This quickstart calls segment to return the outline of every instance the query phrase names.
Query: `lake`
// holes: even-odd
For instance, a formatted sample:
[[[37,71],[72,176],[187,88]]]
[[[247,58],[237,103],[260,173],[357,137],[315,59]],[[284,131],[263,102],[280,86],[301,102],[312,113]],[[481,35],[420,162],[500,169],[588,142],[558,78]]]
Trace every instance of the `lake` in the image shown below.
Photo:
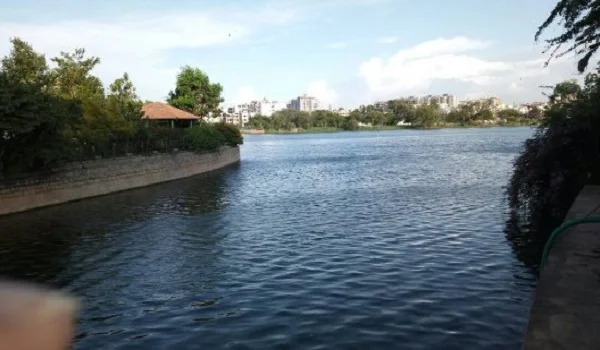
[[[406,130],[306,135],[248,135],[242,148],[242,162],[227,169],[179,181],[0,218],[0,274],[66,288],[84,299],[84,306],[78,328],[75,349],[495,349],[520,349],[536,279],[531,269],[517,260],[503,232],[508,210],[503,191],[511,171],[511,163],[533,131],[527,127],[417,131]]]

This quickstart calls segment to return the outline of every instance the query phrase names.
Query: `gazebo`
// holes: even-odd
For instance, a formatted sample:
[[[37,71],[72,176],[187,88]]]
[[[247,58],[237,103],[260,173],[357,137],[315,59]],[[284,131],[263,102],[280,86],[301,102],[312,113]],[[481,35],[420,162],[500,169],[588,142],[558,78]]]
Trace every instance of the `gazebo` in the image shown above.
[[[153,102],[144,105],[141,110],[142,112],[142,119],[147,121],[154,121],[161,124],[165,123],[172,128],[179,127],[191,127],[195,122],[200,120],[201,118],[191,113],[174,107],[168,104],[159,102]]]

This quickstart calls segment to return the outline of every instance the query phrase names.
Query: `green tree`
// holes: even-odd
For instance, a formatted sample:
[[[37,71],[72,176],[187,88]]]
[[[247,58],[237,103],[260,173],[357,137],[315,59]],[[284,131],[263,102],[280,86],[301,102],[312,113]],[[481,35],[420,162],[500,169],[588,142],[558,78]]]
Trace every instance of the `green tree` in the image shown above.
[[[141,113],[142,103],[136,93],[135,87],[129,78],[128,74],[124,73],[122,77],[115,80],[109,87],[109,93],[107,97],[108,109],[111,113],[127,124],[126,127],[132,131],[135,126],[139,124],[140,118],[142,117]]]
[[[78,122],[81,118],[81,110],[79,105],[49,93],[53,78],[46,63],[44,56],[35,52],[30,45],[19,39],[12,39],[12,51],[2,61],[0,72],[0,172],[4,173],[37,170],[53,164],[68,157],[71,138],[70,125]]]
[[[590,59],[596,52],[600,46],[600,2],[593,0],[560,0],[551,12],[549,16],[539,28],[535,35],[536,42],[550,25],[558,21],[562,26],[564,30],[562,33],[546,40],[548,46],[547,51],[552,52],[548,61],[558,56],[559,57],[567,53],[572,52],[581,57],[577,66],[579,71],[583,72],[588,65]],[[560,51],[562,47],[566,47],[564,50]]]
[[[555,86],[552,93],[549,97],[550,103],[570,101],[576,99],[577,95],[581,92],[581,88],[579,84],[578,84],[576,80],[572,79],[573,80],[568,80],[560,83]]]
[[[598,73],[591,73],[586,77],[583,89],[578,93],[577,100],[553,103],[543,115],[541,123],[534,136],[526,141],[524,150],[515,161],[514,168],[507,190],[509,205],[512,210],[512,222],[527,230],[511,230],[509,237],[518,242],[531,242],[530,249],[538,255],[550,232],[561,223],[579,191],[587,184],[600,184],[600,121],[597,117],[597,112],[600,107],[600,79]],[[559,94],[562,86],[557,86],[555,93]]]
[[[478,121],[484,121],[493,120],[494,118],[494,116],[493,112],[489,109],[483,109],[481,110],[480,110],[474,115],[474,119]]]
[[[189,66],[185,66],[181,70],[177,77],[175,90],[169,92],[167,102],[177,108],[196,114],[202,118],[206,116],[211,112],[215,112],[224,100],[221,96],[223,88],[219,83],[211,83],[208,75],[198,68],[193,68]]]
[[[535,253],[539,259],[543,245],[550,232],[561,223],[580,190],[587,184],[600,184],[600,121],[597,117],[597,112],[600,108],[600,80],[597,72],[587,75],[583,88],[573,81],[566,81],[556,85],[549,98],[550,106],[544,113],[538,112],[541,122],[534,136],[526,141],[524,150],[515,161],[514,170],[507,188],[511,217],[507,226],[507,234],[519,251],[527,251]],[[599,47],[600,11],[600,2],[586,0],[560,0],[546,21],[541,25],[536,35],[536,40],[555,20],[561,20],[564,32],[547,40],[548,50],[552,50],[549,60],[569,52],[573,52],[580,57],[577,67],[580,72],[585,71],[590,59]],[[566,50],[558,52],[565,44]]]
[[[22,84],[27,84],[36,86],[40,88],[45,88],[45,85],[49,83],[50,76],[45,56],[34,51],[30,44],[18,38],[11,39],[12,48],[11,53],[2,59],[2,70],[5,78],[15,83]]]
[[[497,116],[500,120],[512,123],[520,121],[523,117],[522,113],[514,109],[506,109],[498,112]]]
[[[88,99],[102,99],[104,96],[104,89],[100,79],[90,74],[92,70],[100,63],[100,59],[96,57],[85,57],[85,49],[80,48],[71,53],[61,52],[59,56],[51,59],[57,66],[53,71],[53,92],[64,98],[83,100]]]
[[[415,112],[415,108],[413,104],[408,101],[401,99],[396,100],[388,101],[389,108],[392,112],[394,116],[394,120],[396,123],[401,121],[410,122],[414,122]]]
[[[424,104],[417,107],[415,111],[415,115],[413,125],[418,127],[425,128],[430,128],[435,126],[439,123],[441,119],[441,115],[439,109],[434,105],[426,105]]]

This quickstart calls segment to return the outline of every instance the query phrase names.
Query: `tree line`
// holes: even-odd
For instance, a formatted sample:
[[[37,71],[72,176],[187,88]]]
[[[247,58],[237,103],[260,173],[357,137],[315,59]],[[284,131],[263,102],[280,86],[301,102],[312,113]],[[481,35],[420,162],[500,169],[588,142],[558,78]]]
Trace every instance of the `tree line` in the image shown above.
[[[142,103],[127,72],[113,82],[105,89],[100,79],[91,72],[101,63],[99,58],[86,55],[85,49],[76,49],[72,52],[63,52],[47,61],[45,55],[35,52],[30,44],[18,38],[13,38],[11,52],[2,59],[0,67],[0,176],[17,173],[46,169],[65,162],[126,154],[169,150],[174,148],[200,150],[217,147],[223,144],[241,144],[241,137],[235,128],[223,125],[213,126],[199,125],[197,130],[180,130],[146,125],[141,119]],[[202,71],[189,67],[184,67],[178,76],[176,88],[169,93],[168,102],[177,107],[203,116],[217,109],[221,99],[221,85],[211,83]],[[211,142],[200,142],[197,138],[211,138]]]
[[[373,105],[360,106],[345,117],[334,111],[318,110],[311,113],[302,111],[290,110],[277,111],[270,117],[258,115],[251,118],[245,126],[251,128],[277,130],[288,130],[296,128],[307,129],[323,127],[350,130],[357,130],[362,125],[370,125],[374,127],[396,126],[400,123],[409,124],[413,127],[420,128],[431,128],[452,125],[468,126],[481,124],[489,121],[499,124],[522,124],[529,125],[537,122],[542,114],[539,110],[529,114],[524,114],[514,109],[507,109],[495,112],[491,106],[481,101],[468,101],[448,113],[444,112],[437,103],[417,105],[406,99],[389,100],[384,107]]]

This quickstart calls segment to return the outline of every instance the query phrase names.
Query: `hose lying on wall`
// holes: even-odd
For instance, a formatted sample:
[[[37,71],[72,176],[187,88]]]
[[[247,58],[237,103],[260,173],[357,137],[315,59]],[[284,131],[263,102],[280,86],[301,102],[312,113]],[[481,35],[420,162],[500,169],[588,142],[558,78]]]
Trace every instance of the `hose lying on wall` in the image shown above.
[[[549,237],[544,247],[540,267],[540,272],[544,268],[548,255],[558,236],[573,227],[581,224],[592,223],[600,223],[600,217],[586,217],[578,219],[570,220],[564,223],[552,232]]]

